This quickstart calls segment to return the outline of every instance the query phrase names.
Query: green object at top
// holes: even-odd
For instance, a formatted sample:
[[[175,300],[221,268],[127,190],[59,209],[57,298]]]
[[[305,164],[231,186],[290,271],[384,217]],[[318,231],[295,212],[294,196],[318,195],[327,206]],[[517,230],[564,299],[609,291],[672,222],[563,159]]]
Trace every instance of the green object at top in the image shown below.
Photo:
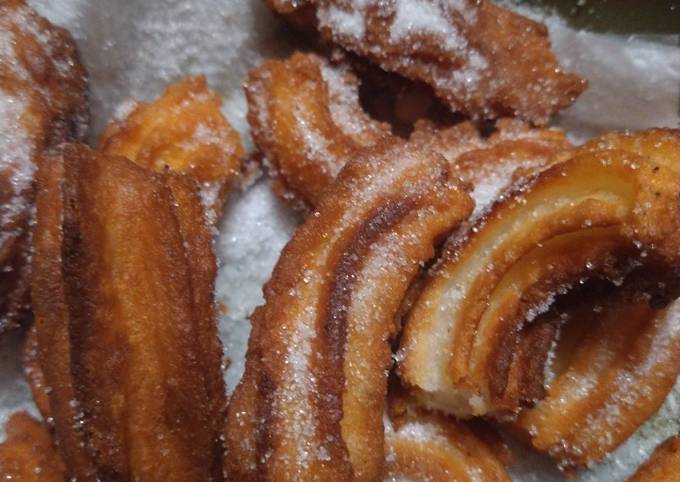
[[[598,32],[629,34],[680,34],[680,0],[523,0],[519,3],[555,10],[574,28]]]

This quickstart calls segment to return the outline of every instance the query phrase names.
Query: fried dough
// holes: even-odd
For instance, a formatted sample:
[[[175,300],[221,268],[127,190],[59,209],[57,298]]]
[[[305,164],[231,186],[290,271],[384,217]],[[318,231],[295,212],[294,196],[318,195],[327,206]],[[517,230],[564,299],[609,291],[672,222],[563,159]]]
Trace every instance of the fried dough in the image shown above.
[[[473,482],[479,480],[491,482],[511,482],[502,460],[507,458],[507,447],[503,447],[500,455],[494,449],[499,443],[489,444],[469,426],[453,418],[424,410],[406,397],[397,395],[390,398],[390,422],[385,429],[386,459],[385,481],[398,481],[405,480],[439,482],[447,482],[453,480],[461,482]]]
[[[46,382],[57,442],[70,476],[78,480],[221,481],[221,434],[225,406],[221,364],[221,348],[217,336],[212,295],[216,265],[195,182],[176,173],[154,173],[120,157],[108,156],[77,145],[66,145],[40,160],[38,176],[37,218],[33,279],[33,298],[38,344],[38,360]]]
[[[549,384],[545,398],[537,397],[535,406],[523,411],[515,425],[523,438],[536,448],[551,455],[565,469],[578,468],[600,460],[623,442],[646,420],[658,410],[672,388],[680,370],[680,332],[677,328],[680,317],[680,301],[662,309],[651,306],[649,300],[632,298],[624,292],[635,289],[625,285],[615,297],[573,301],[563,314],[568,318],[563,327],[553,356],[559,372]],[[638,133],[610,133],[586,143],[582,150],[618,149],[623,151],[643,153],[648,159],[680,172],[680,134],[671,129],[652,129]],[[547,354],[544,346],[531,349],[534,354]],[[627,285],[640,285],[643,280],[633,279]],[[591,387],[588,391],[579,390],[584,385]],[[543,384],[542,376],[533,378]],[[655,279],[653,273],[643,278]]]
[[[2,0],[0,4],[0,332],[19,323],[28,313],[30,282],[30,262],[31,241],[30,226],[33,216],[35,157],[44,149],[66,140],[82,139],[86,133],[88,121],[87,76],[80,62],[75,43],[68,32],[49,23],[21,0]]]
[[[668,439],[656,449],[650,458],[627,482],[672,482],[676,481],[680,472],[680,436],[675,436]]]
[[[585,147],[568,154],[570,158],[526,179],[494,205],[466,234],[450,240],[444,254],[429,274],[407,318],[402,339],[400,372],[403,379],[427,405],[464,417],[487,414],[501,416],[519,412],[520,400],[512,368],[518,333],[527,318],[531,319],[543,311],[556,292],[588,278],[618,279],[640,264],[652,266],[667,277],[667,287],[676,284],[679,271],[680,176],[676,166],[658,164],[643,149],[636,152]]]
[[[387,384],[386,370],[391,366],[390,340],[396,333],[395,317],[405,293],[423,263],[434,255],[434,243],[468,217],[473,202],[454,178],[443,159],[404,147],[387,144],[363,153],[350,161],[284,250],[265,289],[265,304],[256,310],[248,350],[245,373],[229,405],[227,421],[227,475],[234,480],[310,481],[315,480],[376,480],[382,475],[384,463],[383,417]]]
[[[173,171],[190,175],[201,185],[201,194],[209,219],[213,222],[220,218],[229,188],[233,186],[239,176],[241,162],[245,156],[245,151],[238,134],[221,113],[221,97],[207,86],[205,76],[186,78],[169,86],[158,99],[152,102],[139,102],[125,105],[121,108],[117,119],[111,122],[100,139],[99,149],[107,154],[123,156],[142,166],[159,172],[168,168]]]
[[[521,412],[514,428],[536,449],[546,453],[558,461],[560,467],[567,470],[583,467],[602,459],[627,439],[641,424],[658,411],[676,381],[680,367],[680,304],[676,302],[666,309],[654,309],[645,302],[627,300],[620,295],[612,298],[570,307],[567,312],[569,316],[561,330],[558,344],[555,350],[552,369],[555,373],[547,389],[547,395],[533,407]]]
[[[44,374],[40,366],[38,354],[38,338],[36,328],[34,324],[28,331],[25,342],[23,362],[25,378],[30,388],[34,403],[45,421],[51,421],[51,416],[48,392],[45,382]]]
[[[395,3],[376,0],[316,0],[306,2],[284,1],[269,1],[270,5],[276,12],[294,18],[299,26],[303,9],[317,8],[315,22],[306,21],[305,28],[316,27],[324,39],[373,62],[387,71],[399,73],[407,78],[427,83],[451,109],[479,119],[492,119],[508,116],[518,117],[542,126],[556,113],[571,104],[586,87],[586,82],[576,75],[563,72],[550,48],[547,27],[486,0],[465,0],[453,3],[436,0],[401,0]]]
[[[15,480],[21,482],[62,482],[66,480],[65,468],[53,443],[48,428],[23,411],[11,416],[6,425],[7,437],[5,441],[0,444],[0,480]]]
[[[372,120],[360,107],[358,97],[358,80],[346,66],[333,64],[313,54],[296,53],[286,60],[269,60],[249,73],[246,88],[248,103],[248,118],[254,140],[259,150],[271,165],[274,191],[309,208],[318,204],[324,192],[350,158],[360,149],[370,147],[389,134],[387,126]]]
[[[285,60],[270,60],[250,73],[246,88],[249,105],[248,117],[256,145],[273,167],[274,190],[299,201],[309,208],[316,205],[349,158],[385,139],[396,144],[404,144],[403,140],[390,135],[387,126],[371,119],[361,108],[356,91],[356,80],[346,66],[335,66],[312,54],[297,53]],[[409,142],[420,150],[432,150],[444,156],[451,164],[453,172],[475,188],[474,196],[480,210],[511,182],[513,176],[544,165],[554,153],[572,147],[560,129],[533,129],[524,122],[508,119],[500,119],[491,137],[483,138],[473,123],[465,122],[443,129],[425,121],[417,123]]]

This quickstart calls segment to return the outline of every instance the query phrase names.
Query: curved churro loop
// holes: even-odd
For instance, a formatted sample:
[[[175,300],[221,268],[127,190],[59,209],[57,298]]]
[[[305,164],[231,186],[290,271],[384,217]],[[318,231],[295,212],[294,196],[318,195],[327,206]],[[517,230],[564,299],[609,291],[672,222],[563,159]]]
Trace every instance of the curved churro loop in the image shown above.
[[[423,263],[433,255],[436,240],[459,225],[471,213],[472,201],[452,176],[443,159],[407,147],[383,145],[371,152],[364,152],[349,163],[284,250],[269,282],[264,289],[266,303],[254,313],[245,374],[230,403],[226,430],[228,455],[225,460],[228,475],[235,480],[265,479],[282,481],[341,480],[375,480],[381,476],[384,463],[383,417],[387,384],[386,371],[391,365],[390,339],[396,332],[395,318],[405,293]]]
[[[39,15],[22,0],[7,0],[0,3],[0,332],[19,323],[28,312],[30,284],[30,226],[33,216],[35,157],[43,150],[64,141],[82,139],[86,133],[88,122],[87,75],[79,59],[76,44],[68,32],[55,26]]]
[[[447,482],[453,480],[463,482],[470,482],[481,480],[492,482],[511,482],[502,460],[508,457],[506,453],[500,454],[471,428],[464,423],[443,415],[427,411],[402,398],[390,399],[390,421],[385,428],[386,463],[384,480],[396,482],[405,480],[414,481]]]
[[[347,161],[357,150],[375,145],[382,138],[389,134],[388,127],[370,119],[359,104],[357,79],[346,66],[333,64],[313,54],[297,53],[285,60],[269,60],[249,73],[246,89],[249,108],[248,118],[254,140],[258,148],[273,168],[274,190],[285,197],[289,196],[309,207],[317,205],[324,191],[333,181]]]
[[[66,478],[65,468],[53,443],[52,438],[46,425],[34,419],[25,412],[19,412],[11,416],[6,425],[7,438],[0,446],[0,480],[26,482],[64,482]]]
[[[654,451],[649,460],[642,465],[639,469],[627,482],[673,482],[677,480],[680,473],[680,436],[675,436],[669,438]]]
[[[238,135],[220,111],[222,101],[219,95],[208,87],[204,76],[186,78],[167,87],[158,99],[149,103],[142,102],[125,104],[119,108],[118,118],[111,122],[100,139],[99,149],[108,154],[126,157],[141,166],[160,172],[168,167],[171,171],[188,174],[201,185],[201,195],[210,221],[215,222],[221,215],[228,188],[233,186],[240,173],[240,164],[245,155],[245,150]]]
[[[515,426],[534,447],[551,455],[565,468],[582,466],[601,459],[624,441],[647,419],[658,410],[675,383],[680,367],[680,301],[663,310],[655,309],[644,300],[627,300],[624,293],[612,299],[592,300],[566,308],[567,322],[562,329],[554,357],[557,374],[548,387],[547,396],[532,408],[522,412]],[[617,149],[645,154],[649,158],[676,171],[680,170],[680,133],[669,129],[652,129],[638,133],[611,133],[588,142],[583,149]],[[533,352],[546,353],[545,348]]]
[[[351,155],[372,146],[382,138],[388,138],[395,143],[403,143],[401,139],[390,136],[387,127],[370,119],[362,110],[356,92],[356,78],[343,66],[333,66],[315,55],[298,53],[285,60],[268,61],[250,73],[246,89],[249,102],[249,121],[257,147],[274,166],[274,188],[280,193],[294,195],[309,207],[315,206]],[[473,184],[478,213],[510,183],[517,171],[525,171],[544,166],[555,152],[571,147],[562,131],[554,129],[533,129],[521,121],[500,119],[491,137],[483,138],[472,123],[464,122],[451,127],[439,128],[425,122],[419,122],[409,142],[421,150],[432,150],[444,156],[451,164],[455,174]]]
[[[78,480],[221,481],[222,445],[220,440],[225,404],[221,365],[221,346],[217,337],[212,294],[216,263],[211,248],[212,237],[204,223],[196,183],[175,173],[157,174],[139,167],[124,158],[106,156],[78,145],[66,145],[40,162],[33,282],[33,298],[38,344],[38,358],[47,388],[56,437],[70,476]]]
[[[458,2],[443,2],[439,0],[402,0],[391,2],[375,0],[315,0],[310,2],[270,1],[270,6],[277,12],[295,18],[297,24],[309,28],[315,24],[324,38],[375,63],[384,69],[430,85],[436,93],[451,109],[479,118],[496,118],[506,116],[517,116],[536,124],[546,124],[552,115],[571,104],[586,87],[586,83],[576,75],[563,72],[551,50],[546,27],[486,0],[465,0]],[[316,7],[316,22],[299,20],[295,13],[312,10],[311,3]]]
[[[665,309],[656,311],[645,302],[624,300],[617,296],[611,299],[569,308],[566,323],[562,328],[552,367],[555,374],[547,389],[547,395],[532,408],[523,411],[514,425],[535,448],[555,458],[563,469],[582,467],[602,459],[630,436],[640,425],[657,411],[674,385],[680,370],[680,301]]]
[[[399,369],[403,380],[416,390],[425,403],[461,416],[488,414],[499,415],[518,412],[520,400],[512,367],[518,332],[526,319],[535,317],[557,292],[585,278],[597,277],[618,278],[627,274],[634,265],[647,262],[667,273],[676,282],[680,250],[678,172],[654,162],[642,152],[636,153],[614,150],[593,150],[586,148],[574,152],[569,159],[533,176],[496,204],[467,234],[452,241],[424,284],[422,291],[407,319],[400,354],[403,360]]]

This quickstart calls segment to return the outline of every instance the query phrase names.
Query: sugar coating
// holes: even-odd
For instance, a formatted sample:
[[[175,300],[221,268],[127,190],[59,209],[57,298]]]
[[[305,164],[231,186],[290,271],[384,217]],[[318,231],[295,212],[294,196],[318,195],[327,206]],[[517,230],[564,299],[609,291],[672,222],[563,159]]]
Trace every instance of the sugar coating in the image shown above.
[[[366,124],[357,121],[358,114],[362,113],[356,109],[359,104],[358,86],[356,81],[350,83],[348,80],[348,67],[344,66],[332,66],[324,62],[321,67],[321,71],[323,78],[327,85],[329,97],[329,107],[332,117],[335,122],[345,133],[359,135],[364,129]]]
[[[91,102],[93,115],[92,140],[96,139],[112,117],[116,107],[125,99],[153,100],[170,83],[188,75],[205,74],[211,87],[225,98],[223,109],[230,122],[243,135],[247,135],[246,106],[241,85],[248,70],[258,65],[264,57],[278,56],[290,50],[287,42],[276,37],[280,30],[263,2],[254,0],[226,2],[218,0],[166,0],[162,1],[130,0],[123,2],[112,2],[105,0],[34,0],[30,2],[40,12],[67,27],[76,39],[91,77]]]
[[[93,82],[94,137],[98,135],[118,104],[125,98],[153,99],[172,80],[190,73],[209,73],[209,82],[225,96],[224,110],[228,118],[243,135],[247,135],[245,117],[246,105],[240,86],[247,69],[258,64],[261,58],[285,51],[287,47],[261,0],[225,1],[131,0],[122,3],[105,0],[36,0],[29,2],[54,22],[69,27],[78,41]],[[619,37],[575,32],[554,17],[547,20],[554,47],[565,67],[581,71],[591,82],[591,88],[584,98],[557,121],[580,140],[612,127],[642,128],[653,125],[676,125],[679,94],[680,54],[677,47],[657,45],[637,39],[626,41]],[[217,246],[222,264],[217,281],[217,299],[228,304],[228,313],[221,317],[221,333],[232,364],[226,381],[232,390],[241,372],[249,325],[245,316],[262,301],[261,285],[268,278],[280,250],[291,234],[295,221],[265,184],[259,182],[247,193],[232,200],[226,211]],[[680,430],[680,387],[678,383],[660,411],[611,457],[576,479],[585,482],[622,482],[662,439]],[[0,423],[15,409],[33,406],[18,365],[20,340],[13,338],[0,344]],[[510,469],[515,480],[525,482],[562,482],[566,480],[547,458],[517,448],[515,463]],[[157,26],[168,25],[167,32]]]
[[[336,5],[332,2],[319,2],[317,16],[320,26],[328,28],[338,37],[344,37],[356,42],[362,42],[368,29],[366,22],[369,9],[378,11],[382,19],[390,19],[385,21],[388,29],[387,48],[397,51],[406,50],[399,61],[404,69],[409,67],[408,50],[417,50],[422,43],[428,41],[434,43],[441,52],[441,58],[451,57],[457,59],[456,68],[437,70],[433,80],[436,88],[455,90],[460,96],[466,96],[466,86],[471,85],[480,80],[489,66],[487,61],[480,52],[469,43],[457,24],[449,20],[454,16],[462,19],[464,23],[471,24],[476,20],[475,11],[465,0],[396,0],[392,2],[377,0],[353,0],[347,8]],[[380,55],[385,53],[372,50],[372,54]]]
[[[0,89],[0,176],[10,179],[7,187],[11,190],[8,202],[0,205],[0,226],[4,226],[9,223],[26,208],[23,196],[31,184],[36,167],[32,160],[33,152],[31,140],[22,124],[22,116],[27,106],[27,100],[19,96],[10,95]],[[0,235],[0,245],[4,241],[3,236],[8,234],[4,229]],[[4,36],[0,35],[0,44]]]
[[[5,230],[4,226],[16,219],[26,208],[26,201],[24,197],[31,185],[36,167],[33,161],[33,140],[24,126],[24,113],[37,106],[31,105],[33,92],[9,92],[0,88],[0,177],[8,179],[8,184],[1,185],[0,200],[0,224],[3,228],[0,237],[0,245],[6,237],[15,234]],[[0,32],[0,56],[2,67],[8,69],[13,77],[21,81],[31,81],[31,74],[17,58],[15,47],[16,40],[13,33],[3,28]],[[12,22],[19,26],[22,31],[34,36],[48,55],[52,55],[56,37],[52,31],[42,31],[36,24],[35,18],[29,15],[27,9],[16,9],[12,15]],[[57,70],[70,71],[70,65],[62,63],[56,63]],[[40,85],[31,83],[29,88],[38,89],[42,93]]]

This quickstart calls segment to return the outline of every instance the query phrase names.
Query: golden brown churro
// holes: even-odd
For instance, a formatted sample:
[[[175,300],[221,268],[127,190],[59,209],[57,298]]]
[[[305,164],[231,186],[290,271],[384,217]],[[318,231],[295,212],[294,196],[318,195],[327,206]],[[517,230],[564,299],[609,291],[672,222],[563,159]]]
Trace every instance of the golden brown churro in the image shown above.
[[[266,303],[255,312],[244,376],[228,409],[226,473],[235,480],[256,480],[259,476],[273,480],[377,480],[384,466],[383,416],[387,383],[386,373],[391,361],[389,341],[396,332],[395,317],[407,288],[418,272],[420,265],[432,256],[434,243],[468,216],[473,204],[441,158],[403,147],[386,145],[351,160],[285,249],[264,292]]]
[[[625,275],[637,264],[648,264],[667,274],[673,282],[677,282],[680,211],[678,195],[679,175],[677,169],[657,163],[643,151],[634,152],[611,149],[594,150],[587,147],[569,154],[569,159],[529,178],[487,212],[468,233],[450,241],[445,253],[429,274],[408,318],[402,340],[400,373],[407,384],[415,389],[424,403],[463,416],[517,413],[520,402],[513,366],[517,334],[527,318],[534,318],[557,292],[584,278],[601,277],[616,279]]]
[[[552,364],[553,379],[549,381],[546,396],[533,407],[523,411],[514,426],[532,446],[556,459],[562,469],[578,468],[600,460],[627,439],[643,422],[656,413],[675,383],[680,366],[680,331],[677,326],[680,315],[680,304],[676,302],[667,309],[655,310],[645,302],[624,300],[617,296],[608,299],[585,303],[580,307],[570,307],[567,312],[569,317],[563,326]]]
[[[249,121],[257,147],[273,165],[274,190],[285,195],[291,195],[309,207],[315,206],[351,156],[378,143],[382,138],[399,145],[405,141],[390,135],[386,126],[371,119],[361,110],[356,91],[356,79],[346,67],[333,65],[314,55],[297,53],[285,60],[270,60],[250,73],[246,89],[249,102]],[[423,150],[433,150],[451,162],[453,173],[474,185],[479,211],[513,180],[513,174],[543,166],[554,153],[571,146],[559,129],[533,129],[519,120],[500,119],[491,137],[483,138],[473,123],[465,122],[443,129],[426,122],[418,122],[409,142]]]
[[[369,118],[359,105],[357,87],[358,81],[346,66],[335,65],[313,54],[297,53],[285,60],[269,60],[249,73],[246,89],[249,107],[248,118],[255,144],[273,169],[274,189],[283,196],[291,196],[309,208],[318,204],[324,191],[332,182],[350,157],[360,149],[372,146],[390,133],[387,127]]]
[[[80,480],[105,479],[109,480],[190,481],[221,480],[221,433],[225,402],[221,368],[221,346],[217,338],[212,294],[216,266],[210,235],[204,223],[196,183],[176,173],[152,173],[123,158],[103,155],[77,145],[66,145],[41,160],[38,176],[37,220],[33,280],[33,298],[38,344],[38,360],[47,386],[56,437],[70,476]]]
[[[550,381],[545,399],[538,401],[535,406],[522,412],[515,426],[534,447],[551,455],[565,468],[580,467],[601,459],[628,438],[640,425],[657,411],[672,388],[680,370],[680,301],[662,309],[652,307],[647,299],[640,300],[625,293],[633,288],[624,285],[620,294],[606,296],[601,299],[572,300],[565,313],[567,317],[554,356],[554,379]],[[643,153],[647,158],[680,172],[680,136],[676,130],[653,129],[638,133],[611,133],[587,143],[583,149],[619,149],[623,151]],[[640,284],[641,280],[633,279],[629,284]],[[533,349],[534,354],[546,351]]]
[[[415,480],[419,481],[446,482],[451,481],[470,482],[481,480],[492,482],[511,482],[503,462],[509,458],[508,447],[500,447],[500,451],[494,450],[501,442],[489,443],[472,428],[464,423],[438,413],[426,411],[405,396],[389,394],[389,409],[390,421],[385,430],[386,460],[385,481]]]

